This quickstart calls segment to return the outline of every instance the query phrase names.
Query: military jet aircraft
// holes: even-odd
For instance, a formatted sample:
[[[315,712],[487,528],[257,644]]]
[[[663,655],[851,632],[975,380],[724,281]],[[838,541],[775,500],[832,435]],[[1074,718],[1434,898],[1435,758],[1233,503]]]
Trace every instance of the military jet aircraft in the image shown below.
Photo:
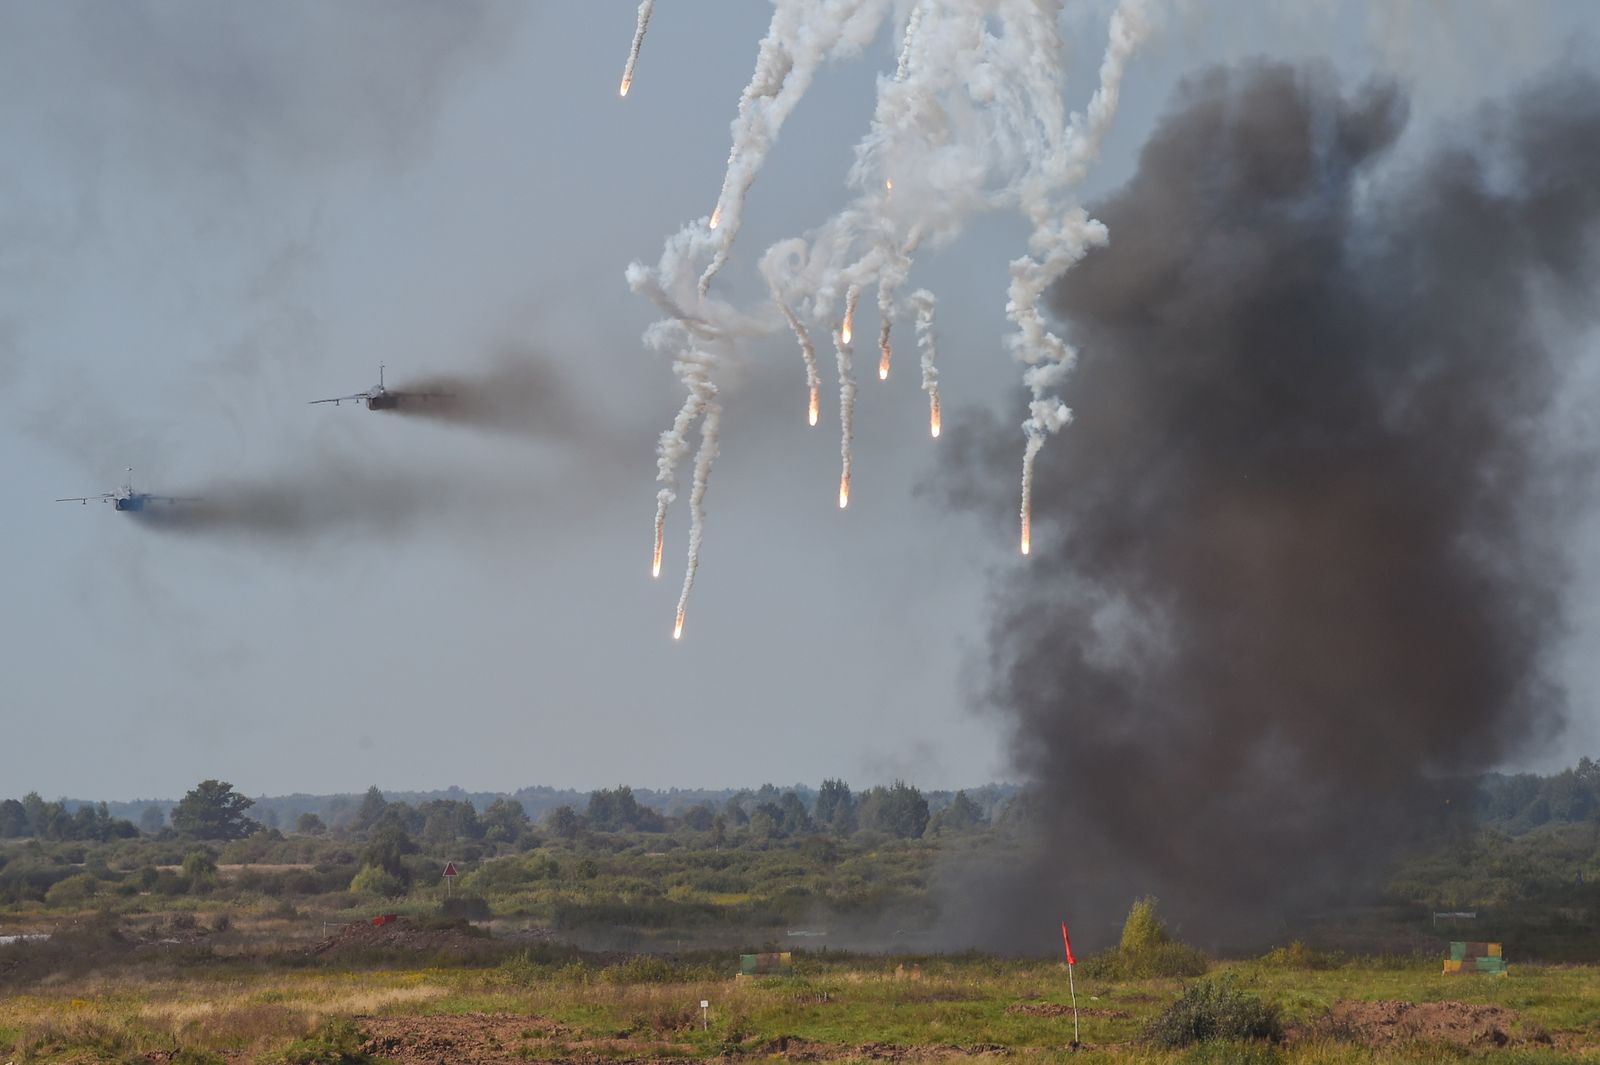
[[[202,501],[197,497],[181,497],[157,495],[135,491],[132,482],[132,467],[127,467],[128,478],[125,484],[116,491],[91,497],[66,497],[54,500],[58,502],[75,501],[85,505],[90,501],[112,502],[116,511],[137,512],[143,511],[150,503],[172,504]]]
[[[383,379],[385,365],[380,363],[380,381],[376,386],[366,391],[345,396],[308,401],[312,404],[333,403],[337,406],[346,401],[364,402],[369,410],[381,410],[396,409],[404,402],[451,398],[452,393],[436,392],[393,391],[386,388]]]

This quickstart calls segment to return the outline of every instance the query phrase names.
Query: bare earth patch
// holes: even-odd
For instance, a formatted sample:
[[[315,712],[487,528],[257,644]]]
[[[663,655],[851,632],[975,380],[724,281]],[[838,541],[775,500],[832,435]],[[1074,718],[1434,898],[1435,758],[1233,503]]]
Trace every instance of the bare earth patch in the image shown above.
[[[1477,1047],[1503,1046],[1512,1041],[1509,1032],[1520,1018],[1518,1012],[1497,1005],[1464,1003],[1452,1001],[1416,1003],[1389,1000],[1375,1001],[1340,1000],[1327,1015],[1293,1032],[1291,1039],[1324,1038],[1346,1039],[1377,1047],[1420,1041]]]
[[[1021,1003],[1007,1007],[1007,1014],[1052,1017],[1071,1017],[1075,1010],[1070,1004],[1050,1003]],[[1077,1014],[1082,1017],[1118,1018],[1127,1016],[1126,1011],[1104,1007],[1078,1007]]]

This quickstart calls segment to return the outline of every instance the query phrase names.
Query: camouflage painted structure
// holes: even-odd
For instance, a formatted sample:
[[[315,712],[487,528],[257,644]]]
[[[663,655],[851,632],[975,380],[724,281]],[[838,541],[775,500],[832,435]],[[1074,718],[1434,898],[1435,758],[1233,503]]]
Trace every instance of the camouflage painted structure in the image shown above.
[[[768,953],[746,954],[740,956],[740,976],[750,977],[755,976],[793,976],[792,960],[789,951],[781,953]]]
[[[1450,947],[1450,956],[1444,963],[1444,972],[1462,974],[1483,973],[1506,975],[1507,971],[1500,943],[1468,942],[1451,942]]]

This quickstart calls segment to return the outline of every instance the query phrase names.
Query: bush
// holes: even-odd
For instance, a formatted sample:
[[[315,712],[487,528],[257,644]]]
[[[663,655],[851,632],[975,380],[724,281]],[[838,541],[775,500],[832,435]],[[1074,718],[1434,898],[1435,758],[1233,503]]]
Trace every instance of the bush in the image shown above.
[[[379,1060],[361,1050],[366,1034],[350,1019],[335,1019],[323,1023],[309,1035],[293,1043],[269,1060],[276,1065],[377,1065]]]
[[[349,888],[352,893],[388,898],[405,895],[405,886],[399,878],[379,867],[369,865],[363,867],[352,880]]]
[[[464,895],[446,899],[441,905],[440,914],[445,917],[473,921],[488,921],[491,917],[491,911],[487,900],[480,896]]]
[[[1085,976],[1097,979],[1126,980],[1201,976],[1209,969],[1209,961],[1200,950],[1174,940],[1157,913],[1157,899],[1147,895],[1134,903],[1125,922],[1119,946],[1087,960],[1083,966]]]
[[[712,968],[705,966],[689,966],[676,964],[656,955],[637,955],[624,962],[604,969],[599,973],[601,981],[612,984],[625,985],[655,983],[684,983],[720,979],[719,974]]]
[[[1337,968],[1345,962],[1342,954],[1319,950],[1308,946],[1303,942],[1296,940],[1287,946],[1275,948],[1261,958],[1261,964],[1272,968],[1298,970],[1324,970]]]
[[[83,873],[70,876],[52,885],[45,893],[45,902],[50,906],[73,907],[83,905],[97,893],[100,883],[93,875]]]
[[[1242,1042],[1252,1040],[1281,1041],[1283,1033],[1277,1005],[1262,1002],[1257,996],[1241,990],[1231,979],[1193,983],[1185,989],[1182,997],[1151,1022],[1144,1034],[1145,1040],[1161,1048],[1176,1049],[1214,1041]]]

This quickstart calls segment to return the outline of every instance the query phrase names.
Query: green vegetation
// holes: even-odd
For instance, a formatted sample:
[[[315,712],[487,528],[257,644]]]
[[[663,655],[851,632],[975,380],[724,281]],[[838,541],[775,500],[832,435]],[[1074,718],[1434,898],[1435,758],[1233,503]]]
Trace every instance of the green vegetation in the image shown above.
[[[1185,988],[1180,998],[1160,1013],[1145,1031],[1144,1038],[1153,1045],[1168,1049],[1179,1049],[1199,1043],[1218,1042],[1237,1043],[1254,1040],[1280,1041],[1284,1037],[1278,1007],[1261,1001],[1259,997],[1242,990],[1231,978],[1194,983]]]
[[[1134,903],[1125,922],[1118,946],[1086,961],[1084,973],[1091,977],[1122,980],[1198,976],[1206,972],[1210,964],[1204,954],[1195,948],[1175,941],[1157,914],[1157,899],[1147,896]]]

